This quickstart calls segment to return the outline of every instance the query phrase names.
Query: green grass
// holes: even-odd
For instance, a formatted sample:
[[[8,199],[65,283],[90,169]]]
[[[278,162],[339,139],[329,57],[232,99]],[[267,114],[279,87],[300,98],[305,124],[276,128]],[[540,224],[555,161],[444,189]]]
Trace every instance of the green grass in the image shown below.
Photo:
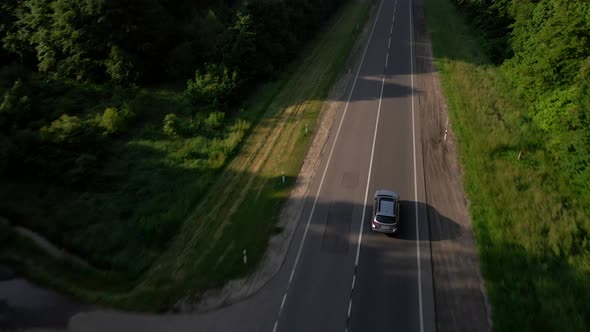
[[[460,156],[464,171],[465,190],[470,201],[469,209],[474,225],[481,258],[481,266],[492,307],[494,331],[588,331],[590,327],[590,242],[578,229],[590,219],[590,199],[576,194],[575,189],[560,173],[546,146],[547,138],[533,123],[527,113],[527,107],[504,76],[501,67],[493,66],[484,53],[485,40],[478,38],[479,34],[466,24],[464,18],[448,0],[426,0],[427,15],[433,44],[436,67],[440,74],[454,130],[458,139]],[[516,158],[522,149],[523,160]]]
[[[367,21],[372,1],[351,0],[339,10],[318,37],[301,50],[300,56],[277,81],[261,86],[228,121],[222,133],[171,137],[162,134],[162,118],[169,113],[176,113],[186,121],[192,120],[180,92],[167,89],[142,89],[134,93],[131,101],[91,86],[86,90],[107,100],[123,99],[145,121],[130,124],[129,133],[115,138],[107,153],[114,156],[107,162],[103,179],[97,187],[78,193],[59,185],[49,187],[5,179],[0,194],[0,211],[9,211],[9,217],[46,235],[53,241],[88,259],[96,268],[83,269],[50,259],[24,239],[14,237],[0,247],[0,260],[9,262],[36,280],[89,301],[136,310],[163,310],[185,295],[198,296],[201,292],[252,271],[260,260],[270,237],[275,231],[280,209],[292,188],[315,130],[323,101],[345,64],[362,26]],[[248,265],[241,264],[242,249],[248,249]],[[109,106],[109,101],[96,106],[94,114]],[[87,99],[79,97],[77,106],[83,105]],[[287,180],[284,184],[279,180],[283,171]],[[304,135],[305,124],[309,125],[310,134]],[[74,113],[77,105],[68,105]]]

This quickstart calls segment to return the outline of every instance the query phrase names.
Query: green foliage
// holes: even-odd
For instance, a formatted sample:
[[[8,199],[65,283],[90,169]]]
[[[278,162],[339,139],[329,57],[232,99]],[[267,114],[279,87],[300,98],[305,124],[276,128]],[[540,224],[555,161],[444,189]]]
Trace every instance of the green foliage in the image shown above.
[[[276,76],[276,69],[286,65],[295,53],[300,42],[310,38],[317,29],[342,1],[330,0],[315,4],[310,3],[306,0],[272,1],[250,1],[241,5],[223,4],[209,5],[201,2],[154,0],[109,1],[101,0],[80,1],[74,0],[9,0],[0,7],[8,13],[0,18],[0,37],[4,45],[0,58],[17,58],[27,65],[51,76],[61,76],[82,81],[100,82],[106,80],[119,84],[130,85],[141,83],[159,82],[162,78],[185,79],[197,70],[208,72],[206,64],[227,69],[230,76],[236,73],[243,82],[256,82]],[[223,75],[216,72],[213,76]]]
[[[228,104],[234,96],[238,79],[236,72],[230,73],[228,69],[224,67],[214,66],[208,66],[205,73],[201,73],[197,72],[195,80],[189,80],[187,83],[186,95],[190,102],[195,106],[215,109],[226,108]]]
[[[574,102],[576,95],[574,88],[570,88],[565,90],[558,90],[554,91],[537,103],[533,111],[535,121],[539,126],[542,129],[548,132],[561,132],[569,130],[569,128],[576,128],[580,125],[576,115],[576,105]]]
[[[80,142],[85,130],[83,121],[76,116],[70,116],[64,113],[60,118],[52,122],[50,126],[45,126],[41,128],[40,134],[43,139],[57,143],[68,143],[72,144]]]
[[[434,50],[458,141],[465,172],[465,188],[470,201],[470,210],[477,236],[482,268],[492,308],[494,329],[500,331],[527,331],[552,330],[585,331],[589,329],[590,313],[588,309],[590,277],[590,168],[589,78],[590,54],[588,50],[590,34],[589,2],[585,1],[546,0],[504,1],[500,10],[509,14],[514,22],[508,39],[514,55],[499,66],[470,56],[482,48],[472,25],[466,26],[445,1],[427,0]],[[497,1],[456,1],[479,6],[484,10]],[[448,56],[451,51],[462,56]]]
[[[0,6],[10,9],[11,15],[0,17],[6,29],[0,28],[3,49],[0,58],[15,62],[0,68],[0,123],[0,210],[85,258],[104,272],[86,271],[102,281],[119,274],[129,283],[116,284],[114,293],[106,293],[104,286],[94,289],[85,284],[86,276],[69,279],[71,289],[90,300],[143,309],[153,309],[170,303],[188,277],[170,283],[175,291],[139,286],[130,294],[128,285],[144,285],[162,277],[146,276],[157,259],[170,249],[184,222],[219,176],[251,126],[270,109],[277,112],[286,104],[298,103],[303,95],[319,100],[349,54],[354,38],[340,40],[339,36],[349,35],[369,7],[370,2],[351,2],[347,16],[358,20],[337,20],[337,29],[317,44],[300,72],[280,98],[275,95],[284,88],[285,81],[269,82],[269,78],[277,78],[298,54],[303,42],[314,36],[343,1],[331,0],[315,3],[306,0],[260,1],[208,4],[196,1],[132,0],[127,1],[95,0],[6,0]],[[188,287],[197,291],[242,272],[241,265],[229,274],[212,272]],[[266,244],[266,234],[255,229],[247,241],[255,238],[261,249]],[[279,211],[275,196],[269,194],[269,208],[264,211]],[[265,83],[253,101],[249,94]],[[288,163],[296,169],[301,165],[298,160]],[[146,294],[155,301],[145,301]],[[14,70],[16,64],[25,70]],[[277,98],[277,106],[269,106]]]
[[[506,40],[510,51],[504,54],[513,54],[503,62],[502,69],[529,104],[529,115],[546,134],[549,151],[562,171],[570,176],[580,192],[590,196],[590,155],[589,157],[590,125],[588,118],[588,99],[582,91],[587,91],[587,71],[587,64],[590,60],[590,2],[580,0],[551,0],[531,1],[486,0],[470,1],[454,0],[456,4],[469,15],[470,21],[487,34],[486,45],[496,48],[496,53],[503,52],[500,45],[495,45],[493,39],[497,37]]]
[[[484,50],[491,60],[496,63],[501,63],[506,59],[512,57],[512,50],[509,44],[509,35],[514,19],[510,16],[509,11],[512,0],[452,0],[457,6],[467,14],[466,17],[469,22],[480,30],[485,37]]]
[[[221,112],[211,112],[208,117],[204,120],[204,124],[206,129],[211,132],[213,132],[219,129],[223,126],[225,117],[225,113]]]
[[[166,135],[173,136],[178,136],[180,133],[180,122],[176,114],[170,113],[165,116],[163,122],[163,131]]]
[[[99,126],[105,130],[104,133],[106,135],[120,133],[124,132],[129,122],[135,115],[125,107],[122,111],[114,107],[108,107],[103,113],[99,121]]]
[[[167,47],[163,42],[167,37],[169,30],[163,28],[169,18],[156,0],[108,1],[97,0],[87,1],[63,0],[25,0],[15,10],[16,20],[4,39],[6,49],[35,64],[41,72],[56,74],[83,81],[90,80],[98,81],[108,76],[114,82],[133,83],[139,76],[150,76],[150,73],[142,72],[145,64],[157,64],[151,43],[160,43],[157,47]]]
[[[534,98],[555,87],[568,85],[574,82],[579,72],[581,64],[590,54],[590,3],[583,1],[572,1],[560,0],[558,1],[542,1],[537,4],[520,7],[516,2],[513,6],[513,10],[517,16],[512,34],[512,47],[516,55],[507,64],[510,69],[516,83],[530,96]]]
[[[112,46],[108,57],[105,62],[106,72],[109,76],[113,82],[120,83],[131,82],[135,82],[137,78],[137,73],[134,67],[134,62],[131,57],[126,51],[121,48],[117,46]]]
[[[253,30],[253,21],[252,16],[238,12],[236,14],[236,21],[233,27],[231,27],[231,41],[226,44],[223,62],[231,68],[237,68],[239,72],[244,74],[248,78],[255,79],[261,65],[261,59],[256,57],[258,54],[256,48],[256,34]]]
[[[12,87],[5,92],[0,107],[0,128],[6,129],[10,127],[22,126],[32,119],[32,113],[31,100],[29,96],[30,92],[29,87],[20,80],[17,80]]]

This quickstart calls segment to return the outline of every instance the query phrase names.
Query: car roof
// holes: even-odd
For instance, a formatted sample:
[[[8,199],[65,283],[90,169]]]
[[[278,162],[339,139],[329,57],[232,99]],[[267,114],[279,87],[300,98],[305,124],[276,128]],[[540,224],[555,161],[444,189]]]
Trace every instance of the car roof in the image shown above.
[[[375,197],[380,196],[388,196],[392,197],[397,200],[398,198],[399,200],[399,194],[396,192],[390,190],[386,190],[382,189],[383,190],[377,190],[375,194]]]

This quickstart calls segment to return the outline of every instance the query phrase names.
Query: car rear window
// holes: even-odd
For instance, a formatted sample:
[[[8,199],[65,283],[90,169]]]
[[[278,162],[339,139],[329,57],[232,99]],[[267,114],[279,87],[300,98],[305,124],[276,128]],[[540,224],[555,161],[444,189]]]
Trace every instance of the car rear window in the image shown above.
[[[393,223],[395,222],[395,218],[393,217],[380,215],[376,215],[376,220],[381,223]]]

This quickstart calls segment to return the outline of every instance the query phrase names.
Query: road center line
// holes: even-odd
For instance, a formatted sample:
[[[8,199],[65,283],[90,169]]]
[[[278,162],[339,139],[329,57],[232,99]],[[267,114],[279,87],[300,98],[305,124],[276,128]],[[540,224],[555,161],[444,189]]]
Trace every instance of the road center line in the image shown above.
[[[416,236],[416,240],[418,279],[419,310],[420,328],[420,332],[424,332],[423,314],[421,274],[420,241],[419,227],[418,208],[417,178],[416,155],[416,146],[415,123],[414,87],[414,48],[413,25],[413,13],[412,6],[413,8],[412,0],[410,0],[410,4],[409,8],[410,14],[410,49],[411,71],[411,79],[412,123],[412,130],[413,152],[414,156],[413,160],[414,174],[415,207]]]
[[[286,296],[287,294],[286,292],[283,296],[280,308],[280,310],[282,310],[284,306],[286,300]]]
[[[355,263],[355,267],[357,267],[359,262],[360,250],[362,239],[362,235],[364,223],[366,212],[367,203],[370,181],[371,174],[375,147],[379,120],[382,101],[382,97],[383,93],[385,75],[383,75],[382,82],[381,92],[379,100],[377,116],[375,124],[375,128],[372,147],[369,169],[367,177],[367,182],[364,202],[362,216],[361,220],[356,254]]]
[[[283,303],[280,308],[273,328],[273,332],[276,332],[285,301],[287,297],[288,293],[302,250],[309,228],[310,223],[314,213],[327,171],[330,165],[331,160],[347,111],[353,93],[361,70],[363,65],[366,53],[371,42],[374,31],[380,15],[384,0],[382,0],[379,7],[368,41],[363,52],[363,54],[350,91],[347,100],[331,149],[320,182],[304,232],[290,275],[285,293],[283,297]],[[358,262],[358,250],[357,253],[357,257],[356,262]]]
[[[349,323],[352,306],[354,287],[356,279],[356,274],[358,270],[358,266],[360,254],[360,250],[362,241],[362,236],[364,227],[364,223],[366,215],[367,202],[373,163],[377,135],[384,88],[384,82],[386,73],[384,71],[382,78],[382,84],[380,94],[374,133],[371,152],[370,162],[367,177],[365,194],[362,215],[360,225],[355,261],[355,265],[351,290],[347,320],[347,322],[345,331],[347,332]],[[398,2],[396,0],[394,7],[392,20],[394,21]],[[386,69],[389,55],[389,50],[386,55],[385,67]],[[393,27],[393,21],[392,23],[392,29]]]
[[[362,239],[362,234],[366,212],[368,193],[372,168],[374,153],[375,146],[377,134],[377,128],[379,120],[384,86],[385,72],[382,79],[382,84],[379,101],[378,108],[377,117],[376,121],[371,154],[368,174],[367,179],[366,189],[363,208],[362,216],[360,224],[360,228],[357,246],[355,262],[355,276],[359,260],[360,250]],[[394,6],[394,19],[397,6],[397,0]],[[386,59],[386,65],[387,63],[388,53]]]

